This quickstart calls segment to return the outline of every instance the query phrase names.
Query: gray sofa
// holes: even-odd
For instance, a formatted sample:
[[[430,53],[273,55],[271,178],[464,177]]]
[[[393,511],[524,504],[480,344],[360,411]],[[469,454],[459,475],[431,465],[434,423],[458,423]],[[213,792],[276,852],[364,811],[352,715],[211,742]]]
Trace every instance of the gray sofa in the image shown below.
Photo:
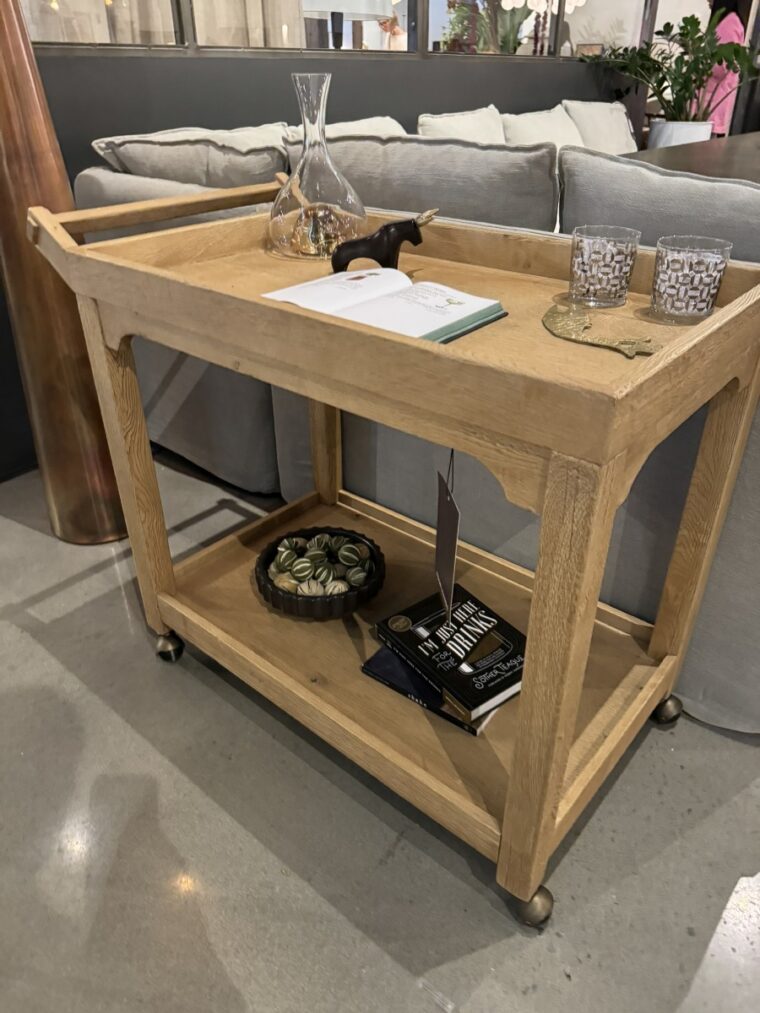
[[[760,485],[760,426],[756,422],[681,686],[691,712],[717,724],[760,732],[760,696],[757,692],[754,642],[759,606],[760,543],[756,500]],[[693,231],[693,208],[699,208],[699,231],[732,239],[743,257],[760,262],[760,240],[753,235],[752,222],[760,219],[760,186],[690,177],[582,149],[564,148],[558,161],[562,195],[560,229],[569,232],[575,224],[609,222],[640,227],[648,244],[667,232]],[[364,141],[372,155],[369,170],[377,176],[378,152],[382,150],[388,204],[405,211],[440,205],[451,217],[486,218],[499,225],[553,229],[557,211],[557,185],[553,162],[548,172],[546,145],[523,150],[513,149],[512,174],[496,163],[500,156],[508,160],[510,149],[450,142],[421,190],[419,163],[400,158],[388,167],[389,140],[373,146]],[[648,460],[617,517],[601,596],[611,604],[650,619],[655,613],[704,420],[700,413],[675,432]],[[288,392],[271,389],[271,425],[265,421],[263,385],[226,372],[210,381],[205,371],[199,380],[197,398],[237,400],[236,425],[224,430],[219,458],[202,466],[247,488],[256,487],[253,443],[268,462],[274,453],[283,497],[293,498],[311,486],[307,415],[304,401]],[[435,471],[444,467],[447,449],[347,414],[344,419],[344,481],[348,488],[431,524],[435,518]],[[538,519],[505,501],[500,485],[480,463],[459,454],[457,464],[457,494],[462,512],[462,538],[531,568],[536,562]],[[156,196],[167,181],[127,178],[103,168],[84,172],[75,183],[78,203],[83,206]],[[346,167],[358,191],[363,193],[358,138],[344,138],[331,143],[334,158]],[[141,379],[156,385],[157,358],[146,348],[137,350]],[[161,398],[148,399],[152,436],[161,443],[159,411]],[[480,213],[472,204],[479,157],[489,166],[488,186],[475,189]],[[451,160],[465,159],[467,187],[462,186]],[[512,187],[499,191],[493,181],[511,177]],[[174,424],[182,428],[180,411],[169,408]],[[723,669],[731,680],[729,688],[715,675]],[[173,386],[164,373],[162,382],[167,396]],[[742,577],[743,592],[735,592],[737,573]],[[173,183],[173,193],[187,188]],[[243,383],[235,394],[232,383]],[[241,423],[248,423],[241,440]]]

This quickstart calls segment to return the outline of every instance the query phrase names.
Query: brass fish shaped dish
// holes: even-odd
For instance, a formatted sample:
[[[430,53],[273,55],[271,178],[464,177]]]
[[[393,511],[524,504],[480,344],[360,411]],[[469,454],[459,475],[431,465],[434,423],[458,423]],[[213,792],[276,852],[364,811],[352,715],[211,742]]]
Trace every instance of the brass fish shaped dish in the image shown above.
[[[567,309],[555,304],[543,316],[543,325],[552,334],[563,339],[587,345],[608,348],[632,359],[639,355],[649,356],[659,350],[660,346],[650,338],[638,339],[600,337],[585,333],[593,327],[588,313],[578,308]]]

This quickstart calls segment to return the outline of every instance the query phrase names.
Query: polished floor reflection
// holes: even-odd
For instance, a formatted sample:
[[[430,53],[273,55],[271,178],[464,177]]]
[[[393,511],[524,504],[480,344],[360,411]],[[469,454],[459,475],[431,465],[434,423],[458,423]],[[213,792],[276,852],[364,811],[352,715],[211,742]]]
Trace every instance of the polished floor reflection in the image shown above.
[[[556,897],[555,918],[541,935],[518,927],[506,911],[487,863],[193,650],[172,667],[155,660],[136,600],[127,545],[82,548],[63,544],[48,533],[38,478],[33,474],[0,485],[0,1013],[440,1013],[597,1013],[753,1013],[760,1008],[760,750],[755,739],[724,734],[683,719],[675,729],[646,731],[601,798],[561,851],[548,882]],[[160,478],[174,553],[180,554],[268,505],[245,502],[210,484],[162,466]]]

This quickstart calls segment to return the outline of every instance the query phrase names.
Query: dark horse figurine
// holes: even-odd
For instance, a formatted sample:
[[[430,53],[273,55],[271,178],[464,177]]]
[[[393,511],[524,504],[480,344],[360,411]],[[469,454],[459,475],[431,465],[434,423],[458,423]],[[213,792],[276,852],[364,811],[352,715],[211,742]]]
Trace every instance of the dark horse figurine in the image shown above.
[[[406,241],[417,247],[422,241],[421,228],[432,220],[438,210],[434,209],[423,213],[415,218],[389,223],[381,227],[371,235],[344,242],[334,249],[331,260],[334,273],[346,271],[353,260],[363,258],[374,260],[383,268],[397,269],[401,244]]]

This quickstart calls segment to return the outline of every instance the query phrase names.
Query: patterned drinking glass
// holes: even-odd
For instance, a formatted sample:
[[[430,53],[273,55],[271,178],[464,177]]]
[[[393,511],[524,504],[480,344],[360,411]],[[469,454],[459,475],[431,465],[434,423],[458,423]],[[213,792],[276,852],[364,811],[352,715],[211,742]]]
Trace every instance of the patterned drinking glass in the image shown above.
[[[618,307],[625,303],[641,233],[635,229],[613,226],[579,226],[574,229],[571,262],[570,299],[590,307]]]
[[[659,239],[657,245],[652,300],[653,311],[661,319],[672,322],[687,323],[697,321],[708,316],[712,313],[723,276],[730,257],[732,244],[727,241],[697,236],[668,236]]]

